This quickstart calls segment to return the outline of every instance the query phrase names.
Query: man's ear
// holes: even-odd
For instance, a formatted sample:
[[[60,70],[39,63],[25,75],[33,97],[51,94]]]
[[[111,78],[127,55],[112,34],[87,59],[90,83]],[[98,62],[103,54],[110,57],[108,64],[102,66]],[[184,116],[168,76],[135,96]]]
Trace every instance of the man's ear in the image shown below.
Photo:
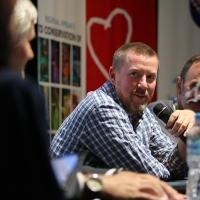
[[[176,79],[176,92],[177,94],[181,94],[181,82],[182,80],[180,76],[179,75]]]
[[[112,84],[115,85],[115,80],[116,70],[112,65],[109,70],[109,79]]]

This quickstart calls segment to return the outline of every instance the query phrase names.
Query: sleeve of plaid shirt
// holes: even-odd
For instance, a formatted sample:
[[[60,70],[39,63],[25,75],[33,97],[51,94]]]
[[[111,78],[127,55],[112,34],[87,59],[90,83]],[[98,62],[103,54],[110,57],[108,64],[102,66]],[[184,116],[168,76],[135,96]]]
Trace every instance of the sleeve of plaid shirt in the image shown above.
[[[149,111],[144,113],[144,120],[139,126],[136,133],[134,132],[129,120],[123,111],[118,106],[110,105],[101,105],[92,112],[88,119],[87,128],[91,134],[85,138],[85,145],[86,145],[107,164],[111,167],[122,167],[126,169],[144,173],[149,173],[163,179],[168,179],[175,176],[179,178],[184,176],[187,167],[185,162],[180,159],[178,155],[177,146],[172,143],[168,138],[168,137],[161,133],[161,129]]]

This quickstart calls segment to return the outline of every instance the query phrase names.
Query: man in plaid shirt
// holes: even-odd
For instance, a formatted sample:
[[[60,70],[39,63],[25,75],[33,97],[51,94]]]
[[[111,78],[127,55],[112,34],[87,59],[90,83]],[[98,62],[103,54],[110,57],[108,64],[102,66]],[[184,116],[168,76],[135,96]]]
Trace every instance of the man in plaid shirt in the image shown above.
[[[153,49],[147,45],[139,42],[125,44],[115,52],[114,56],[113,63],[109,70],[109,80],[101,87],[93,92],[89,92],[85,98],[62,124],[56,134],[50,146],[50,157],[56,157],[66,153],[74,152],[80,155],[84,153],[86,156],[84,164],[95,167],[119,168],[121,167],[127,170],[151,174],[165,180],[172,178],[182,178],[186,176],[187,172],[187,165],[185,161],[185,145],[181,140],[176,145],[163,133],[158,123],[150,112],[148,108],[146,108],[154,93],[159,65],[157,55]],[[191,127],[194,121],[189,119],[194,118],[194,113],[188,110],[182,111],[187,113],[186,118],[180,123],[175,124],[174,128],[177,136],[187,129]]]

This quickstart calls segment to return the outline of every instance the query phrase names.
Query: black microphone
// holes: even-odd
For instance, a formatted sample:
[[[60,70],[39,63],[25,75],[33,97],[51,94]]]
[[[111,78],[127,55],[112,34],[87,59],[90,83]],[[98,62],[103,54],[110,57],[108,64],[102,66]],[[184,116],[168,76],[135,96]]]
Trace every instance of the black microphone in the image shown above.
[[[168,121],[170,117],[170,115],[173,113],[171,112],[170,112],[168,108],[161,103],[159,103],[155,105],[153,109],[153,111],[158,118],[162,120],[166,125]],[[182,141],[186,144],[186,136],[185,138],[183,134],[179,136]]]

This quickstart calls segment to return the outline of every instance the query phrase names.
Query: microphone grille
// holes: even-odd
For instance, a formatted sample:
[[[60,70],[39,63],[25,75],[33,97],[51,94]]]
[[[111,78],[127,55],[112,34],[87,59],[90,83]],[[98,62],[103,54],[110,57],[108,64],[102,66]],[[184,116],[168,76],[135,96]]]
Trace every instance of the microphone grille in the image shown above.
[[[164,104],[159,103],[155,105],[153,109],[153,111],[157,117],[165,108],[166,110],[166,106],[162,105]]]

